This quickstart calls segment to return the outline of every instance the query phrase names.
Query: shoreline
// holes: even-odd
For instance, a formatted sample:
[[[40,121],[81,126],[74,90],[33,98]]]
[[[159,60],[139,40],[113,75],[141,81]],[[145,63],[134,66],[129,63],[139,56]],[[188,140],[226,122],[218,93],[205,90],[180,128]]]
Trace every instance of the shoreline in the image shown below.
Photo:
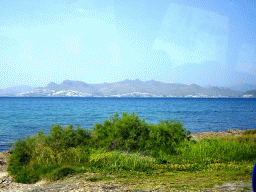
[[[237,136],[242,135],[245,131],[250,130],[256,130],[256,128],[252,129],[248,129],[244,130],[236,129],[229,129],[227,132],[223,131],[213,132],[215,131],[203,132],[198,133],[190,134],[191,138],[191,140],[197,140],[205,138],[213,138],[218,137],[233,136]]]

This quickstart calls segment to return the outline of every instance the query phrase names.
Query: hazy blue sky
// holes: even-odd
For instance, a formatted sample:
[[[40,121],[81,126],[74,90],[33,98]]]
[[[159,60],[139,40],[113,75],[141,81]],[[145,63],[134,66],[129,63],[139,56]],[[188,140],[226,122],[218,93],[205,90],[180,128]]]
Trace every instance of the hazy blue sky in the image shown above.
[[[256,83],[256,0],[250,0],[113,0],[5,0],[0,2],[0,88],[4,88],[17,85],[45,86],[50,82],[60,83],[66,79],[83,81],[90,83],[117,82],[125,79],[156,80],[171,83],[178,83],[206,85],[219,85],[223,86],[242,83]]]

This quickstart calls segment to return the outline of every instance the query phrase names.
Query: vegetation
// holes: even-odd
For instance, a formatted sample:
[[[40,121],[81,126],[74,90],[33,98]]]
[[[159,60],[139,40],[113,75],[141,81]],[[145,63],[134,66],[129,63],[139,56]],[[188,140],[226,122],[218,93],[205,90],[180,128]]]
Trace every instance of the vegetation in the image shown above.
[[[108,179],[107,174],[115,175],[112,179],[118,180],[124,184],[136,182],[133,187],[141,188],[174,189],[184,189],[184,182],[187,190],[210,187],[222,181],[235,180],[248,180],[251,176],[251,172],[256,156],[256,131],[247,131],[240,137],[209,138],[196,141],[190,138],[190,132],[178,121],[161,121],[157,124],[147,124],[144,119],[142,121],[134,112],[130,115],[124,112],[121,119],[117,112],[102,124],[96,123],[92,130],[83,129],[78,126],[76,130],[72,125],[63,128],[59,125],[52,125],[50,135],[45,135],[41,130],[37,135],[21,140],[16,141],[9,159],[7,172],[13,176],[16,182],[27,183],[33,183],[43,179],[54,181],[55,180],[62,179],[70,175],[89,172],[96,172],[102,175],[87,179],[93,182]],[[174,183],[169,185],[154,186],[154,182],[163,183]]]

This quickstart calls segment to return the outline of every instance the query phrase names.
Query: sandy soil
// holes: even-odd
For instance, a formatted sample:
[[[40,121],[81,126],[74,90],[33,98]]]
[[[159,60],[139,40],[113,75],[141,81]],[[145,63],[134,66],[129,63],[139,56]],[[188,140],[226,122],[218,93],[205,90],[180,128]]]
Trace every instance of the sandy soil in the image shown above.
[[[197,140],[205,138],[208,138],[213,137],[211,138],[217,137],[234,136],[238,136],[243,134],[246,130],[242,130],[236,129],[234,130],[230,129],[226,132],[221,131],[217,132],[203,132],[199,133],[191,134],[191,139],[193,140]],[[250,130],[249,128],[248,130]]]

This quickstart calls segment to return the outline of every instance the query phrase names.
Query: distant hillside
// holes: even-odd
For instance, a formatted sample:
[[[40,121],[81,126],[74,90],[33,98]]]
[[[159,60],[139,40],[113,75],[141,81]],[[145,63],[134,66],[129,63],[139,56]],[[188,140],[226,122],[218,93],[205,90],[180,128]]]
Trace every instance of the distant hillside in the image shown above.
[[[246,92],[241,96],[244,98],[256,98],[256,88],[255,90],[251,90]]]
[[[92,84],[86,83],[82,81],[78,81],[66,80],[59,84],[51,82],[45,87],[38,87],[30,91],[18,92],[13,94],[13,96],[22,97],[180,97],[203,98],[230,97],[237,97],[241,96],[241,93],[227,88],[223,88],[213,87],[205,88],[195,84],[188,85],[176,83],[165,83],[158,81],[153,80],[147,81],[142,81],[138,79],[132,80],[127,79],[119,82],[112,83]]]
[[[76,81],[66,80],[61,83],[62,84],[57,84],[53,82],[49,83],[44,89],[58,91],[64,91],[71,90],[78,91],[84,93],[93,94],[97,94],[97,89],[96,89],[92,86],[91,85],[86,83],[82,81]]]

